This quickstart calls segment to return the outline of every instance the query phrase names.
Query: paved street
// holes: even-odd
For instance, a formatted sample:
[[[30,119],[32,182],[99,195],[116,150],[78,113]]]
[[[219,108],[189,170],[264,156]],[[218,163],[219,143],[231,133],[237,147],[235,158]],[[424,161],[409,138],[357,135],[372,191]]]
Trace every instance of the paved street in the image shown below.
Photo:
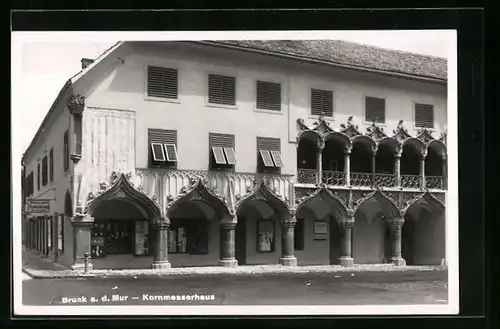
[[[257,275],[249,276],[245,275],[231,276],[226,275],[210,276],[131,278],[44,279],[29,279],[25,277],[23,281],[23,305],[83,305],[98,304],[115,305],[119,304],[166,305],[189,305],[212,304],[237,305],[277,305],[284,304],[307,305],[400,304],[445,304],[447,300],[447,271],[408,271],[406,272],[379,272],[294,274]],[[165,300],[177,296],[191,296],[189,300]],[[86,297],[71,301],[70,297]],[[107,301],[103,301],[103,296],[107,296]],[[214,301],[209,297],[215,295]],[[93,296],[95,301],[90,301]]]

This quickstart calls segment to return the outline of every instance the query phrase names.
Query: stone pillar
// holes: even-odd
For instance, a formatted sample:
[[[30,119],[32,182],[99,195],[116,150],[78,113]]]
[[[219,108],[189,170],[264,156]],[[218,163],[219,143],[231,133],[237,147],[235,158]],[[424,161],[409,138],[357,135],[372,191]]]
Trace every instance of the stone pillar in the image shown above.
[[[350,157],[351,149],[346,149],[344,155],[344,159],[345,177],[345,184],[346,186],[350,186]]]
[[[395,164],[394,163],[395,169],[396,183],[396,187],[400,188],[401,186],[401,155],[399,152],[395,154],[394,160]]]
[[[401,256],[402,232],[402,228],[404,223],[404,218],[394,218],[390,220],[389,219],[388,224],[390,228],[391,248],[392,253],[391,257],[391,261],[394,265],[399,266],[405,266],[406,264],[405,260]]]
[[[376,155],[377,151],[375,150],[371,150],[373,151],[372,156],[372,186],[375,186],[375,182],[376,166]]]
[[[154,234],[153,261],[152,268],[156,270],[161,270],[170,269],[171,265],[168,258],[168,236],[170,224],[170,219],[164,218],[163,220],[154,222],[153,226]]]
[[[354,261],[351,254],[352,248],[352,229],[354,225],[354,217],[351,217],[340,222],[341,226],[341,230],[340,250],[341,254],[340,259],[340,266],[350,267],[354,265]]]
[[[290,214],[288,218],[282,222],[282,249],[281,253],[282,253],[280,260],[280,264],[284,266],[297,266],[297,260],[294,253],[294,229],[296,222],[295,216]]]
[[[235,258],[235,228],[237,224],[236,218],[228,222],[221,221],[220,230],[220,257],[219,264],[224,267],[237,267],[237,261]]]
[[[425,172],[425,164],[426,154],[422,153],[420,159],[420,170],[421,184],[421,188],[425,188],[426,187]]]
[[[321,184],[322,182],[322,154],[323,148],[319,146],[318,147],[316,151],[317,155],[317,184]]]
[[[73,237],[74,241],[74,263],[72,266],[73,270],[84,271],[85,265],[84,260],[85,252],[90,254],[91,236],[91,232],[94,222],[94,218],[90,216],[80,217],[81,216],[76,216],[72,218],[72,225],[74,229],[74,233]],[[92,269],[92,264],[90,263],[88,268]]]

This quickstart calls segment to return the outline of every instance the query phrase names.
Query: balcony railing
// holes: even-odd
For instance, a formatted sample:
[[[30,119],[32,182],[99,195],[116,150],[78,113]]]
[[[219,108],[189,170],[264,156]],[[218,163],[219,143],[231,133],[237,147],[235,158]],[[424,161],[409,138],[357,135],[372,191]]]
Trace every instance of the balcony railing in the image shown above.
[[[401,186],[404,188],[420,188],[422,180],[421,176],[417,175],[401,175]]]
[[[372,186],[372,174],[370,173],[350,173],[350,182],[351,186],[356,187],[361,187]]]
[[[316,184],[317,180],[317,176],[318,170],[316,169],[298,169],[297,176],[297,182],[301,184]]]
[[[432,189],[443,189],[445,188],[444,179],[442,176],[426,176],[425,178],[426,186],[427,188]]]
[[[376,186],[383,187],[395,187],[397,186],[397,182],[396,175],[394,174],[384,174],[376,173],[374,177],[375,177],[375,181],[374,185]]]
[[[136,184],[148,195],[153,196],[176,197],[184,187],[190,187],[190,179],[200,177],[206,179],[208,187],[215,191],[219,195],[224,196],[228,196],[228,181],[232,181],[234,188],[234,194],[242,196],[246,194],[248,189],[253,187],[254,181],[265,180],[267,186],[276,193],[289,199],[291,181],[292,175],[267,174],[253,173],[245,173],[218,171],[190,170],[175,170],[139,168],[135,170],[137,178]]]
[[[323,171],[322,174],[322,182],[327,185],[342,186],[346,184],[345,179],[345,174],[344,172],[334,171]]]

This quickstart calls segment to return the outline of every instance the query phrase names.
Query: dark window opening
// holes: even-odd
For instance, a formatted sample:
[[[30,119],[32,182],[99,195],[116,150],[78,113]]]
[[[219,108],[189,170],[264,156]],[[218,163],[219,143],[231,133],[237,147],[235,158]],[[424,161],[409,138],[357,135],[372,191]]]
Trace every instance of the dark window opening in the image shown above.
[[[64,151],[63,158],[63,162],[64,172],[67,172],[69,169],[69,156],[70,158],[69,151],[69,130],[66,130],[64,133],[63,144],[63,153]]]
[[[172,219],[169,232],[168,243],[168,247],[169,253],[205,254],[208,253],[209,229],[209,223],[207,219]]]
[[[235,145],[235,139],[234,135],[225,134],[209,133],[209,170],[216,171],[234,171],[236,162]]]
[[[425,128],[430,129],[434,128],[434,116],[433,105],[416,103],[415,106],[415,126],[419,128]]]
[[[331,139],[326,141],[322,156],[322,167],[323,171],[330,171],[343,172],[345,163],[345,148],[344,144],[336,140]]]
[[[55,149],[51,148],[49,154],[49,170],[50,182],[53,182],[54,178],[54,150]]]
[[[219,75],[209,74],[208,77],[208,102],[212,104],[235,105],[236,93],[236,79],[235,77]]]
[[[428,152],[425,163],[425,175],[428,176],[444,176],[443,173],[443,162],[444,164],[442,157],[436,150],[429,146],[428,151]]]
[[[91,258],[101,258],[107,255],[116,255],[131,254],[137,256],[146,256],[151,254],[149,237],[150,227],[148,222],[144,220],[134,221],[136,220],[96,220],[91,231]]]
[[[297,153],[297,167],[300,169],[317,169],[317,150],[316,143],[308,139],[304,138],[299,141],[299,145]]]
[[[304,250],[305,246],[305,220],[301,218],[297,218],[297,221],[294,228],[294,246],[295,250]]]
[[[372,97],[365,97],[365,121],[370,122],[385,123],[385,99]]]
[[[373,153],[369,146],[365,144],[361,143],[355,143],[353,146],[350,157],[350,173],[372,173],[372,163]]]
[[[281,158],[281,144],[279,138],[271,138],[257,137],[257,172],[262,173],[268,173],[277,174],[281,173],[281,167],[283,166],[283,162]]]
[[[385,144],[380,144],[376,156],[376,173],[387,174],[395,174],[394,167],[395,162],[394,158],[395,152],[393,148]]]
[[[173,130],[148,129],[148,158],[149,168],[173,169],[177,169],[178,156],[177,151],[177,131]]]
[[[42,186],[46,186],[48,183],[48,160],[47,156],[44,156],[42,160]]]
[[[281,111],[281,83],[266,82],[262,81],[256,81],[256,90],[257,88],[256,97],[257,109],[269,110],[276,111]]]
[[[153,97],[163,98],[170,99],[178,99],[178,71],[177,69],[158,67],[152,66],[148,66],[147,79],[147,92],[148,96]]]
[[[401,160],[401,175],[420,175],[420,155],[416,148],[415,148],[410,145],[404,145]]]
[[[313,115],[333,116],[333,92],[328,90],[311,89],[311,114]]]
[[[37,168],[37,191],[41,190],[40,189],[40,179],[41,181],[40,172],[40,163],[38,163]]]

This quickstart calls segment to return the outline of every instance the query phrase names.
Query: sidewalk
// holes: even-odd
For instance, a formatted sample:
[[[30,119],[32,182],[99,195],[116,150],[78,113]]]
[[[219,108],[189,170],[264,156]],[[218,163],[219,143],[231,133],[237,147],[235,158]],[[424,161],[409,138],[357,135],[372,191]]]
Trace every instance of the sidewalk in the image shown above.
[[[88,273],[78,272],[59,264],[53,262],[47,259],[42,259],[37,255],[33,254],[29,251],[23,250],[23,271],[33,278],[40,279],[69,278],[81,278],[98,277],[102,278],[111,277],[115,278],[120,277],[131,277],[135,279],[142,277],[161,277],[184,276],[223,275],[254,275],[258,274],[275,275],[292,274],[315,273],[337,273],[350,272],[352,276],[357,272],[411,272],[434,271],[443,271],[447,269],[447,266],[413,266],[399,267],[391,264],[371,265],[355,265],[352,267],[342,267],[338,265],[306,266],[289,267],[278,265],[269,265],[241,266],[232,268],[216,266],[173,268],[164,270],[142,269],[106,270],[93,270]]]

